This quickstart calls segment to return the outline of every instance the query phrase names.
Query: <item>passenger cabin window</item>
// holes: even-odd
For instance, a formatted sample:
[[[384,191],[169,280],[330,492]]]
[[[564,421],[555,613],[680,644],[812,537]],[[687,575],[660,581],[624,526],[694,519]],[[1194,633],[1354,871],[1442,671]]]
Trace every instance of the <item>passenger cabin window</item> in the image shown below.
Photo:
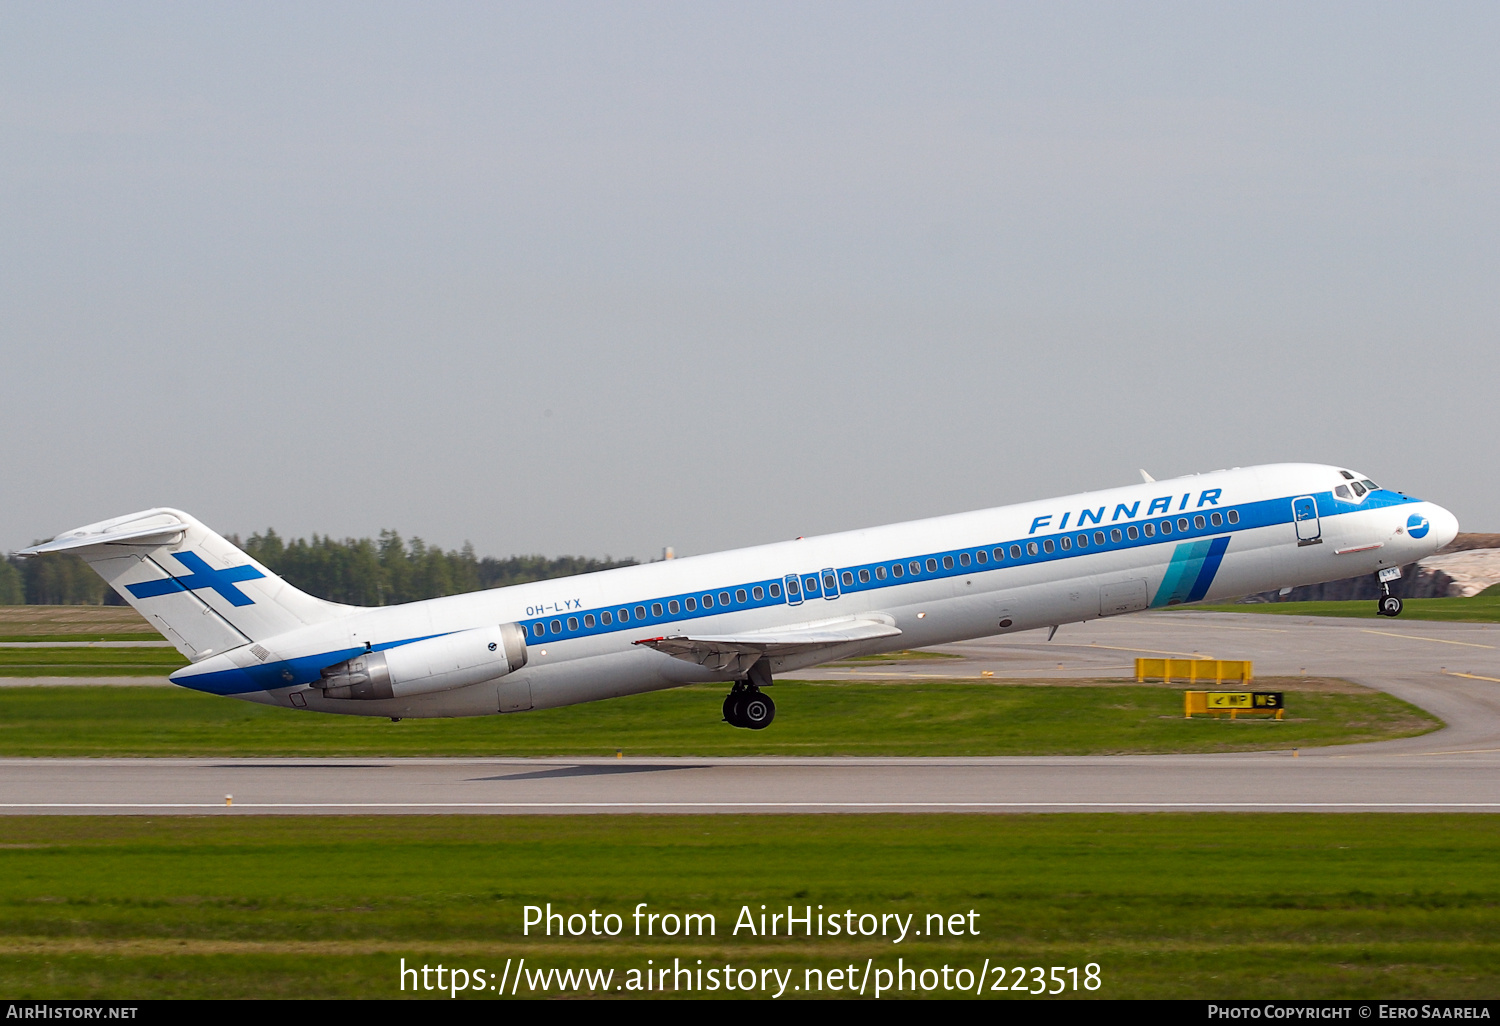
[[[1066,551],[1071,549],[1072,544],[1071,539],[1067,536],[1061,536],[1059,539],[1059,544],[1062,550]]]
[[[551,623],[551,633],[558,634],[562,632],[562,625],[560,620],[553,620]]]
[[[1010,545],[1010,554],[1012,558],[1020,558],[1022,554],[1022,548],[1018,545]]]
[[[1105,534],[1102,530],[1094,532],[1093,538],[1096,545],[1101,545],[1105,544],[1106,538]]]
[[[1161,522],[1160,527],[1161,533],[1164,535],[1170,535],[1173,531],[1173,526],[1170,520]]]
[[[926,561],[926,569],[930,572],[936,572],[937,568],[937,561],[933,558],[928,558]],[[951,567],[951,556],[949,564]]]
[[[952,556],[944,556],[942,559],[942,564],[944,568],[950,570],[954,568],[954,560]],[[929,559],[929,564],[932,562]]]
[[[802,580],[804,594],[809,596],[816,595],[819,590],[818,578],[815,576],[810,576]]]
[[[1238,524],[1240,517],[1236,510],[1229,510],[1226,515],[1229,525]]]
[[[541,622],[533,623],[533,635],[539,638],[545,636],[546,630],[545,624]]]
[[[772,583],[769,587],[769,594],[772,599],[777,599],[781,597],[781,586]],[[761,588],[757,586],[753,588],[752,593],[753,597],[757,600],[761,600]]]
[[[1043,542],[1043,548],[1044,552],[1050,554],[1054,552],[1055,546],[1053,540],[1048,539]]]
[[[735,593],[735,598],[738,603],[745,603],[747,600],[747,592],[743,589],[737,589]],[[759,593],[759,588],[755,590]]]
[[[1138,540],[1139,536],[1139,530],[1134,526],[1130,526],[1126,529],[1127,533],[1127,537],[1131,540]]]
[[[921,565],[919,561],[912,560],[908,565],[908,569],[912,575],[919,575],[921,571]]]
[[[853,575],[851,572],[846,571],[841,574],[841,581],[844,586],[852,586],[854,582]],[[865,578],[868,579],[868,571],[861,571]]]
[[[892,565],[891,570],[893,577],[900,578],[904,575],[905,571],[902,564],[897,563]]]
[[[1194,527],[1199,530],[1203,530],[1206,526],[1205,518],[1201,515],[1196,515],[1193,519]]]
[[[988,554],[983,549],[976,551],[975,558],[978,563],[982,565],[988,563]]]
[[[704,594],[701,598],[702,607],[706,610],[714,607],[714,600],[712,594]]]
[[[1122,539],[1122,533],[1120,529],[1116,528],[1110,530],[1110,539],[1112,542],[1119,543]]]
[[[697,601],[693,598],[687,598],[685,601],[687,611],[691,612],[697,610]]]
[[[600,615],[601,623],[605,626],[610,626],[613,622],[613,615],[608,611],[603,611]]]
[[[651,607],[653,617],[659,617],[663,615],[663,608],[661,603],[653,603]]]
[[[993,551],[993,555],[996,562],[1002,562],[1005,557],[1005,551],[1003,547],[996,547]]]
[[[644,605],[635,606],[635,615],[637,619],[646,619],[646,608]],[[657,607],[657,615],[659,615],[659,607]]]
[[[1152,538],[1155,534],[1155,525],[1149,522],[1142,525],[1142,531],[1146,538]]]
[[[674,615],[680,612],[680,605],[678,600],[669,600],[667,607],[669,612]]]
[[[794,597],[800,594],[800,589],[798,581],[794,578],[792,578],[787,581],[788,594]]]
[[[966,567],[971,564],[971,556],[967,553],[961,553],[958,558],[960,566]]]
[[[719,593],[719,604],[723,606],[727,606],[731,603],[730,594],[727,590]],[[741,593],[741,601],[743,601],[743,593]]]
[[[1087,534],[1079,534],[1077,537],[1077,543],[1079,548],[1086,548],[1090,542]]]
[[[871,578],[870,571],[867,569],[861,569],[859,572],[859,580],[861,584],[865,584],[869,583]]]
[[[1036,542],[1027,542],[1026,550],[1029,555],[1035,556],[1039,554],[1039,549]]]
[[[1179,531],[1184,532],[1189,531],[1189,522],[1186,517],[1177,519],[1177,527]]]
[[[578,628],[578,621],[576,617],[568,617],[567,623],[569,631],[576,631]]]
[[[1210,522],[1215,527],[1219,527],[1223,525],[1223,519],[1220,513],[1215,512],[1210,515]]]
[[[823,587],[825,591],[832,591],[836,589],[838,585],[838,580],[835,574],[831,573],[823,575]]]
[[[877,566],[874,572],[876,580],[885,580],[887,576],[887,572],[885,566]]]
[[[630,618],[629,612],[627,608],[622,607],[618,610],[617,615],[620,622],[623,623],[629,622]],[[645,610],[641,609],[638,612],[638,616],[643,616]]]
[[[596,624],[595,618],[593,614],[586,614],[584,618],[584,626],[587,628],[593,628]]]

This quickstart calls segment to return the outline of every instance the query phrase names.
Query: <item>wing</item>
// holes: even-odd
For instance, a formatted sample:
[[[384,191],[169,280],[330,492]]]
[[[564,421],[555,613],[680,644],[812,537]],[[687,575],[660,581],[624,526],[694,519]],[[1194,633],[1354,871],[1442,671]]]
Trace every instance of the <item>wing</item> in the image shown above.
[[[795,657],[797,663],[804,666],[849,654],[866,642],[902,634],[891,618],[881,614],[868,614],[862,617],[849,617],[816,621],[729,635],[668,636],[644,639],[633,642],[681,659],[721,671],[745,672],[761,657],[776,659]]]

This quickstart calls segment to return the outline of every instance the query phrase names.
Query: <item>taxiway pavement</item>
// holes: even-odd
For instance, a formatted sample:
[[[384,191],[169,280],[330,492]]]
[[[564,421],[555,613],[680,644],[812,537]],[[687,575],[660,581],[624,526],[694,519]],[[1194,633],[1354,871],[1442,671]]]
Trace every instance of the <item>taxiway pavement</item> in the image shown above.
[[[1449,726],[1422,737],[1300,751],[1180,756],[985,758],[911,758],[57,759],[0,759],[0,814],[243,814],[962,812],[1213,810],[1260,811],[1500,811],[1500,625],[1341,619],[1182,611],[1136,615],[1063,628],[1050,643],[1041,631],[951,646],[941,650],[963,658],[825,668],[796,675],[806,679],[1004,679],[1126,678],[1137,655],[1194,655],[1255,660],[1257,676],[1338,676],[1388,692],[1440,716]]]

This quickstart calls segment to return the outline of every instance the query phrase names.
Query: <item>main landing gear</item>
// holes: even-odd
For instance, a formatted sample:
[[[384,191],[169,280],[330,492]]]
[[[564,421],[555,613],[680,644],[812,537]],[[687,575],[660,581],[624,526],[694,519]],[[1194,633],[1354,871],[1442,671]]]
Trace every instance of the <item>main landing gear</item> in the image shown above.
[[[759,730],[769,726],[775,715],[775,705],[771,698],[761,691],[761,686],[768,686],[772,683],[769,671],[763,660],[751,667],[748,679],[735,682],[723,705],[723,719],[733,727]]]

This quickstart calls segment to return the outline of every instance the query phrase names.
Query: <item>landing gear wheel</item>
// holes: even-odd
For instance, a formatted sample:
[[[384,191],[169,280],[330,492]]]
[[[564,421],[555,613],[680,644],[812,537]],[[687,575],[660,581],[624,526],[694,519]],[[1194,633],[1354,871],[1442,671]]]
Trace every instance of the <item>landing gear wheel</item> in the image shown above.
[[[1399,616],[1402,611],[1403,606],[1401,598],[1391,595],[1386,595],[1379,600],[1378,609],[1379,614],[1390,617],[1394,617]]]
[[[739,707],[740,726],[755,730],[763,729],[770,725],[775,715],[775,705],[770,697],[756,689],[746,692]]]
[[[723,704],[723,717],[724,721],[735,727],[743,727],[747,725],[742,721],[741,710],[746,693],[736,688],[726,697]]]

